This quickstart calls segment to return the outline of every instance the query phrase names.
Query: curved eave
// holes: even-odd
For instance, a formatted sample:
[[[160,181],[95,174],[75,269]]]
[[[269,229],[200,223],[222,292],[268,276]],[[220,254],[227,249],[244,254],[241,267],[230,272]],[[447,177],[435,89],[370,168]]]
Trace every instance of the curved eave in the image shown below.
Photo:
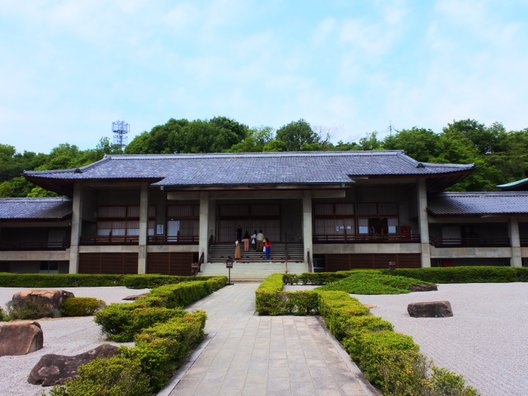
[[[427,191],[430,193],[436,193],[442,191],[447,188],[461,181],[475,170],[474,165],[473,167],[466,169],[458,171],[442,173],[429,176],[427,182]]]
[[[402,178],[418,178],[427,180],[427,191],[430,193],[440,192],[446,188],[457,183],[466,177],[475,170],[474,166],[457,170],[453,170],[445,172],[413,174],[406,173],[396,174],[377,174],[371,175],[367,174],[361,175],[350,175],[351,179],[360,179],[364,178],[371,179]]]
[[[73,187],[75,183],[84,184],[106,184],[110,183],[115,184],[124,184],[148,182],[150,184],[158,182],[163,178],[85,178],[73,179],[46,177],[41,177],[29,174],[24,174],[24,177],[30,182],[47,190],[71,197],[73,196]]]

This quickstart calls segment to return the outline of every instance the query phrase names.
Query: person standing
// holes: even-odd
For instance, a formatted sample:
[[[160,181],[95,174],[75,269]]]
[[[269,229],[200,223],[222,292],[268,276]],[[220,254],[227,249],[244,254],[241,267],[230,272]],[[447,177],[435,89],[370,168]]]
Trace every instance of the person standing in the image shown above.
[[[238,240],[236,241],[235,242],[235,246],[234,259],[236,260],[240,260],[241,258],[240,244]]]
[[[258,251],[262,251],[264,238],[264,235],[262,230],[259,230],[259,231],[256,236],[256,250]]]
[[[242,238],[242,229],[240,225],[238,225],[236,229],[236,240],[239,242],[241,242]]]
[[[265,238],[263,242],[264,244],[265,256],[267,260],[270,260],[271,258],[271,244],[269,240],[270,239]]]
[[[251,236],[251,246],[253,250],[256,250],[256,240],[257,232],[255,229],[254,232]]]
[[[246,231],[242,239],[242,241],[244,248],[244,252],[248,252],[249,250],[250,236],[248,231],[246,229]]]

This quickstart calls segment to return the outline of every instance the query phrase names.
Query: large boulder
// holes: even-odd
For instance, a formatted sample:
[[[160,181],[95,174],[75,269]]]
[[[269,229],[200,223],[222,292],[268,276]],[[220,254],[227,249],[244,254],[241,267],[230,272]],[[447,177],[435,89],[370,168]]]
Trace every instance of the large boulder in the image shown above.
[[[452,317],[453,315],[451,305],[449,301],[435,301],[431,302],[426,302],[412,303],[408,305],[407,310],[411,317]]]
[[[119,352],[119,348],[110,344],[102,344],[96,348],[81,354],[73,356],[66,356],[53,354],[49,354],[42,356],[39,362],[32,369],[28,377],[28,382],[35,385],[52,386],[62,384],[68,379],[74,377],[78,374],[78,367],[96,358],[108,358],[114,356]]]
[[[0,356],[24,355],[38,350],[43,347],[43,333],[40,325],[38,322],[30,321],[16,321],[12,322],[0,323]]]
[[[55,317],[60,315],[60,308],[64,300],[70,297],[74,297],[73,293],[63,290],[23,290],[14,294],[11,301],[8,304],[10,310],[13,316],[23,319],[35,319],[48,316]]]

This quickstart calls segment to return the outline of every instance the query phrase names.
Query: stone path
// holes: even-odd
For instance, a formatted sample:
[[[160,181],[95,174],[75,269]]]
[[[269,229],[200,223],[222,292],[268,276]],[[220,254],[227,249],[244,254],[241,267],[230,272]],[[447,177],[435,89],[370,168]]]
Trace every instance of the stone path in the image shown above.
[[[286,316],[273,317],[255,316],[254,300],[257,283],[240,283],[224,288],[188,308],[206,310],[208,317],[206,327],[208,337],[201,352],[194,362],[180,370],[177,375],[181,380],[160,393],[174,395],[354,395],[372,395],[376,392],[363,378],[360,371],[322,325],[319,318]]]

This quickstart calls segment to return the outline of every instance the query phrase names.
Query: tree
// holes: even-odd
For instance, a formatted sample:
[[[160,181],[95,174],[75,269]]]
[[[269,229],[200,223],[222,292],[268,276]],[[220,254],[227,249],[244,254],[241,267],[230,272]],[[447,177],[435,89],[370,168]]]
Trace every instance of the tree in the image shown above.
[[[302,119],[292,122],[278,129],[276,133],[276,139],[284,143],[285,151],[300,151],[307,150],[308,146],[317,143],[321,143],[320,137],[305,120]],[[281,146],[279,143],[277,146]]]
[[[247,136],[248,127],[233,120],[223,117],[216,117],[210,120],[199,120],[189,121],[184,119],[180,120],[170,119],[166,124],[156,126],[149,132],[144,132],[135,138],[125,149],[125,153],[160,154],[166,154],[178,152],[183,153],[195,153],[222,152],[230,150],[232,146],[242,142]]]
[[[273,135],[271,127],[263,127],[259,128],[255,128],[249,129],[246,136],[243,141],[232,146],[229,151],[232,152],[261,152],[265,151],[265,147],[272,139]]]
[[[499,132],[501,132],[505,129],[499,124],[495,124],[494,128],[488,128],[483,124],[471,119],[455,121],[443,129],[444,133],[459,133],[470,141],[480,155],[488,155],[495,151],[499,140]]]
[[[439,155],[439,148],[438,144],[439,136],[429,129],[419,128],[414,127],[409,130],[401,130],[394,135],[387,136],[382,143],[383,147],[390,150],[397,149],[403,150],[406,154],[420,162],[430,162],[431,160]]]
[[[379,150],[383,148],[382,145],[382,141],[378,140],[376,132],[372,132],[369,134],[367,134],[367,136],[359,140],[359,149],[362,150]]]

